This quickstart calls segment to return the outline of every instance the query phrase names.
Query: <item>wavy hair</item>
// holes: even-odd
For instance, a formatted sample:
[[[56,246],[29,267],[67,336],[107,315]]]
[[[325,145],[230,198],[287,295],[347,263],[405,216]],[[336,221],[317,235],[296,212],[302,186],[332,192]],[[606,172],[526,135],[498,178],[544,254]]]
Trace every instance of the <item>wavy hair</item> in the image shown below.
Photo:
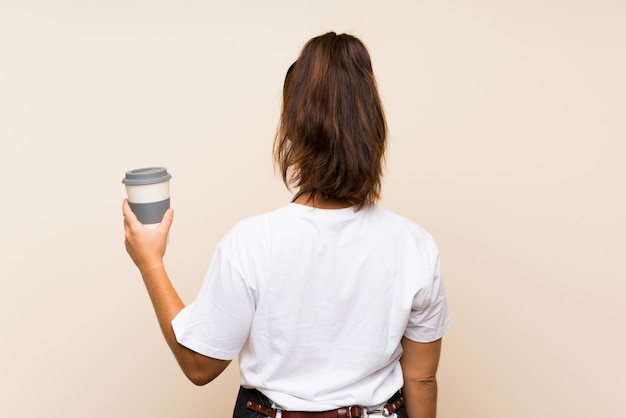
[[[298,188],[296,197],[309,192],[312,197],[318,194],[325,198],[341,200],[360,209],[379,200],[386,142],[387,126],[369,54],[364,44],[353,35],[330,32],[307,41],[295,63],[290,67],[285,78],[281,116],[274,143],[274,158],[287,189]]]

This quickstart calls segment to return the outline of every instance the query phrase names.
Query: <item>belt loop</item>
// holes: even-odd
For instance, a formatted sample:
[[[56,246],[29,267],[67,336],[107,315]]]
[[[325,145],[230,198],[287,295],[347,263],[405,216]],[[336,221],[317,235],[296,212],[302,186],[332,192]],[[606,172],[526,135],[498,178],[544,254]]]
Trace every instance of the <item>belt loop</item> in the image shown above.
[[[347,418],[365,418],[364,416],[365,408],[353,405],[346,408],[347,410]],[[355,409],[356,410],[358,415],[353,415],[353,409]]]

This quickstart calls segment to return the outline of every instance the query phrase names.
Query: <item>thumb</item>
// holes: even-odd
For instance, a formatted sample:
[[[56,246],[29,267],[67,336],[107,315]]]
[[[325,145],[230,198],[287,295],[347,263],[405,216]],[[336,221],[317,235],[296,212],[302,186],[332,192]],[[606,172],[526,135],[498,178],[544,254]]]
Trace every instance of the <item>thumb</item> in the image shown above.
[[[123,202],[122,206],[122,210],[123,216],[126,222],[133,223],[139,223],[139,221],[134,213],[131,208],[128,199],[124,199]]]

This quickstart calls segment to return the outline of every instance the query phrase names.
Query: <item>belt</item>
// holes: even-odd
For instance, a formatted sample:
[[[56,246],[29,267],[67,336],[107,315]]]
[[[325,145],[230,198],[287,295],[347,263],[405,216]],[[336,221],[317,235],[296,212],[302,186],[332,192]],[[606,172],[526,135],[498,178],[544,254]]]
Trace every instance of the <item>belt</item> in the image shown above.
[[[271,418],[276,418],[278,411],[281,411],[281,418],[364,418],[368,415],[378,414],[388,418],[403,405],[404,399],[399,392],[379,409],[370,410],[362,406],[349,406],[327,411],[316,412],[294,411],[288,411],[276,408],[272,408],[258,403],[252,400],[246,401],[246,408],[265,415]]]

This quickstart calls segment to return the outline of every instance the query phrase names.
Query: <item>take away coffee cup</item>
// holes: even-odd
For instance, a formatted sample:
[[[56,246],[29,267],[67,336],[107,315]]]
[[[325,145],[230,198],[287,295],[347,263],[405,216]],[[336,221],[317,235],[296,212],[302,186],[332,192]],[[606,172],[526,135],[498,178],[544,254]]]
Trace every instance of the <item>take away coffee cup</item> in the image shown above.
[[[140,222],[146,226],[156,228],[161,221],[165,213],[170,206],[170,192],[169,187],[171,176],[164,167],[148,167],[127,171],[122,182],[125,186],[130,207],[137,217]]]

